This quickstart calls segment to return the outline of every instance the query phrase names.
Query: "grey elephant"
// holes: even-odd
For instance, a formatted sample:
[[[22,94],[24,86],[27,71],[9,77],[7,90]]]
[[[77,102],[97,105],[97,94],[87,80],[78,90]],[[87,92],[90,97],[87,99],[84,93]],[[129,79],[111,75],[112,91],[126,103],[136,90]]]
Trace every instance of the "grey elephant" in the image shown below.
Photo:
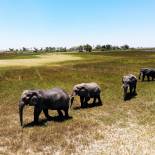
[[[140,70],[139,79],[140,79],[142,75],[142,80],[143,82],[146,76],[147,78],[147,80],[150,81],[150,76],[152,78],[152,82],[154,80],[155,76],[155,69],[149,68],[141,68]]]
[[[131,74],[125,76],[124,77],[123,75],[122,80],[124,92],[123,96],[124,100],[126,100],[128,92],[128,88],[130,91],[130,95],[132,95],[136,94],[137,79],[136,76],[135,76]]]
[[[76,96],[80,96],[81,108],[86,108],[88,105],[88,101],[91,99],[89,98],[94,98],[93,102],[94,106],[96,103],[96,99],[98,99],[98,103],[96,104],[101,105],[102,105],[102,102],[100,97],[101,89],[98,84],[97,84],[93,82],[91,83],[84,83],[78,84],[73,87],[73,90],[71,96],[71,106],[73,103],[75,95]]]
[[[24,109],[25,105],[34,106],[34,123],[37,124],[38,122],[39,116],[42,111],[42,109],[47,119],[51,119],[51,117],[48,113],[48,109],[53,110],[57,110],[60,117],[64,116],[61,110],[62,110],[65,112],[65,116],[66,118],[69,117],[68,112],[70,100],[69,96],[63,89],[59,88],[54,88],[50,90],[26,90],[22,92],[21,98],[19,102],[19,113],[21,126],[23,126],[23,107]]]

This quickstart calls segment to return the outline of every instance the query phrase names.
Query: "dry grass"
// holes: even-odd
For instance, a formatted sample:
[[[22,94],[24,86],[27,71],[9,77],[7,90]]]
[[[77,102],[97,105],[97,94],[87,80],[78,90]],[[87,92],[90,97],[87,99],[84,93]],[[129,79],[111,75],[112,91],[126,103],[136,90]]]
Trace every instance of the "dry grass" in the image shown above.
[[[138,74],[140,67],[150,66],[154,66],[155,62],[152,56],[155,56],[155,53],[135,52],[130,52],[126,53],[122,52],[115,53],[103,53],[81,54],[71,54],[71,57],[80,57],[81,59],[77,61],[73,61],[59,62],[60,66],[49,66],[45,65],[38,67],[20,68],[1,68],[0,71],[0,154],[8,154],[12,155],[16,154],[33,155],[33,154],[40,155],[49,155],[54,154],[67,155],[72,154],[79,155],[83,154],[98,155],[151,155],[155,155],[155,86],[154,82],[138,82],[138,95],[134,98],[126,102],[122,101],[121,79],[122,75],[130,73]],[[103,106],[85,109],[79,109],[79,98],[77,97],[73,106],[69,113],[73,118],[64,122],[52,121],[43,123],[39,126],[29,126],[22,129],[19,125],[18,106],[18,101],[22,91],[25,89],[36,88],[41,88],[46,89],[57,86],[64,88],[70,94],[74,84],[82,82],[90,82],[92,81],[98,82],[102,89],[102,94],[101,96],[104,103]],[[33,110],[31,107],[27,107],[24,112],[24,124],[28,125],[33,119]],[[50,111],[50,115],[55,118],[57,115],[57,111]],[[45,118],[42,113],[40,119],[41,120]]]

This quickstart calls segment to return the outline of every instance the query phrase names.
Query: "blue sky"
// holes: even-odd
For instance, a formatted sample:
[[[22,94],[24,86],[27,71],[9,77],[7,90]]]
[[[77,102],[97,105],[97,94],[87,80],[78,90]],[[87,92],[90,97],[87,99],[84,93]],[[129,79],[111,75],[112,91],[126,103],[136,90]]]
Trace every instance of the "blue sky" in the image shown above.
[[[29,47],[63,46],[67,46],[68,47],[88,43],[93,45],[100,44],[108,44],[119,45],[128,44],[135,47],[155,47],[155,0],[0,0],[0,49],[10,48],[20,48],[24,46]]]

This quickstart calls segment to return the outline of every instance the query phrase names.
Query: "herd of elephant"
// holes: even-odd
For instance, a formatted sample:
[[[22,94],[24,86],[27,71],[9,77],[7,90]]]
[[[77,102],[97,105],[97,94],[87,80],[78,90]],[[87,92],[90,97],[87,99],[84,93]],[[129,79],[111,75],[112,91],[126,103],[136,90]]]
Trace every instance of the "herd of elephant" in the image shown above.
[[[78,84],[73,87],[72,95],[68,95],[63,89],[59,88],[54,88],[50,90],[24,90],[22,94],[19,103],[19,111],[20,123],[22,127],[23,125],[23,110],[26,105],[33,106],[34,106],[34,123],[38,125],[39,117],[40,113],[43,111],[47,120],[51,120],[51,116],[48,114],[48,110],[57,110],[59,115],[59,117],[69,118],[68,109],[72,106],[74,99],[75,96],[80,96],[81,108],[85,108],[88,106],[88,102],[92,97],[93,99],[93,105],[102,105],[101,96],[100,98],[101,89],[99,85],[94,82],[90,83],[84,83]],[[123,96],[124,100],[126,100],[127,96],[130,95],[136,94],[136,90],[137,80],[136,76],[135,76],[131,74],[122,77],[123,90],[124,90]],[[144,68],[140,70],[139,79],[140,79],[142,75],[142,80],[143,82],[146,76],[149,82],[151,77],[153,81],[155,77],[155,69],[148,68]],[[63,116],[62,110],[65,114],[65,116]],[[129,93],[128,92],[129,89]]]

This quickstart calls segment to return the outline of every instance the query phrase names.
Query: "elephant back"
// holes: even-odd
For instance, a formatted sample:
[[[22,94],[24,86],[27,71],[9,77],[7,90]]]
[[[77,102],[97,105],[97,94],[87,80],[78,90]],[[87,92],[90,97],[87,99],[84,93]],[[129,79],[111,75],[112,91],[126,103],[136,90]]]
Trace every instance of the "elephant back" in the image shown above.
[[[90,97],[92,97],[100,94],[101,90],[101,89],[97,83],[91,82],[93,83],[90,83],[86,84],[86,87],[89,92]]]
[[[46,103],[48,105],[48,109],[49,108],[53,110],[62,109],[69,107],[69,98],[70,100],[69,96],[63,89],[59,88],[53,88],[52,90],[48,90],[46,93],[47,95],[45,104]]]

